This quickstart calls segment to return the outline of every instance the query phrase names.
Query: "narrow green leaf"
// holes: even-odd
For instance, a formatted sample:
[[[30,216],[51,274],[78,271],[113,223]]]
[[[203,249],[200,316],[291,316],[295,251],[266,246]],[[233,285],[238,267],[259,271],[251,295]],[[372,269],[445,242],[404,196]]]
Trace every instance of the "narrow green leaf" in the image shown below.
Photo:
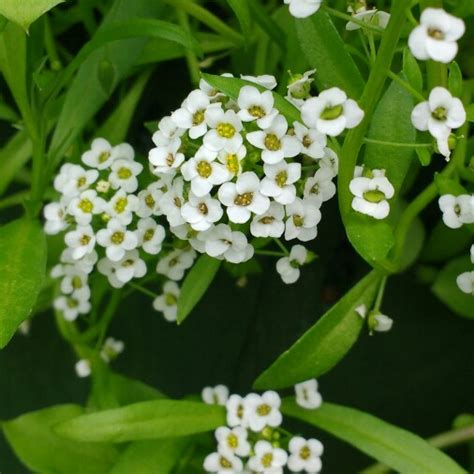
[[[364,81],[359,70],[345,47],[344,43],[328,14],[321,10],[308,19],[295,19],[297,33],[301,43],[301,53],[306,56],[311,67],[317,69],[314,82],[321,88],[339,87],[351,97],[356,99],[361,96],[364,86]]]
[[[195,402],[167,400],[152,401],[137,403],[124,407],[81,416],[56,426],[56,431],[60,436],[79,441],[89,441],[118,442],[176,437],[205,432],[213,430],[225,423],[225,407]]]
[[[21,0],[21,3],[16,0],[3,0],[0,4],[0,14],[20,26],[26,31],[28,31],[30,25],[45,13],[57,5],[64,2],[66,0]]]
[[[322,429],[343,440],[375,459],[382,462],[397,472],[413,474],[465,474],[464,470],[448,456],[430,445],[417,435],[361,411],[347,407],[333,404],[325,403],[317,410],[307,410],[298,406],[293,399],[288,398],[283,401],[282,412],[287,415],[303,421]]]
[[[474,318],[474,295],[462,292],[457,285],[456,280],[458,276],[463,273],[472,271],[472,264],[469,257],[462,257],[451,261],[441,270],[432,287],[432,290],[441,301],[457,314],[469,318]]]
[[[175,438],[146,441],[139,441],[131,443],[123,452],[110,472],[110,474],[129,474],[134,473],[139,474],[171,474],[173,470],[182,457],[190,442],[188,438]]]
[[[179,324],[183,322],[204,295],[206,291],[214,279],[221,264],[221,260],[210,257],[207,255],[202,255],[197,261],[187,275],[182,285],[178,301],[178,307],[177,320]]]
[[[38,222],[27,218],[23,218],[14,221],[0,228],[0,348],[5,347],[10,340],[21,323],[30,315],[40,291],[45,276],[46,264],[46,241],[45,236]]]
[[[452,95],[456,97],[461,97],[463,93],[463,79],[461,70],[457,62],[453,61],[450,66],[449,69],[448,84],[448,88]]]
[[[240,79],[207,74],[203,74],[203,78],[212,86],[218,90],[226,94],[230,97],[235,100],[237,99],[241,88],[246,85],[252,85],[261,91],[265,91],[265,88],[254,83]],[[281,114],[285,116],[289,123],[291,124],[295,121],[301,121],[300,113],[298,109],[279,94],[272,92],[275,100],[275,107]]]
[[[251,9],[251,12],[256,22],[269,37],[279,46],[281,50],[285,50],[285,36],[284,32],[275,20],[271,17],[267,11],[262,5],[260,0],[252,0],[248,3]]]
[[[415,150],[416,153],[419,161],[422,166],[428,166],[431,164],[432,156],[432,152],[429,150],[431,149],[418,147]]]
[[[474,122],[474,104],[470,104],[467,108],[467,121],[472,122]]]
[[[421,93],[423,89],[423,78],[421,70],[418,62],[410,52],[409,48],[405,48],[403,54],[403,72],[407,79],[410,85],[416,90]]]
[[[378,272],[372,271],[348,292],[291,347],[286,351],[265,371],[258,378],[254,384],[254,388],[261,389],[271,388],[276,389],[287,387],[308,379],[322,375],[332,369],[347,353],[355,343],[364,324],[364,320],[354,311],[358,306],[365,304],[369,310],[374,300],[381,277]]]
[[[104,58],[98,65],[97,74],[99,83],[103,89],[105,95],[110,95],[115,87],[116,77],[116,70],[114,65],[108,59]]]
[[[247,42],[250,38],[251,32],[251,15],[248,0],[227,0],[227,2],[234,12],[240,24],[243,35]]]
[[[20,460],[27,466],[30,471],[45,474],[57,474],[61,473],[76,474],[102,474],[109,471],[116,459],[118,453],[113,445],[98,443],[85,443],[67,440],[56,435],[52,429],[57,423],[72,419],[83,414],[84,408],[74,405],[59,405],[23,415],[13,420],[3,423],[3,429],[7,440]]]

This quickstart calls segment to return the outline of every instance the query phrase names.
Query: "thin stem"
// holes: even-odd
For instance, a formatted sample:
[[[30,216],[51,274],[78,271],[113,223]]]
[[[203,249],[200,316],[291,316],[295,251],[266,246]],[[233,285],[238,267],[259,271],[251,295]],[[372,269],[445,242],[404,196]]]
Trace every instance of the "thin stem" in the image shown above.
[[[460,167],[457,171],[459,175],[462,179],[471,183],[474,183],[474,171],[473,171],[469,168],[464,167]]]
[[[407,82],[402,79],[396,74],[392,71],[388,71],[388,76],[394,81],[404,88],[414,96],[419,102],[423,102],[426,101],[425,97],[419,92],[415,89]]]
[[[370,31],[367,36],[368,36],[369,46],[370,56],[371,64],[373,64],[375,62],[377,54],[376,45],[375,47],[374,37],[372,33]]]
[[[359,19],[354,17],[327,6],[326,4],[322,7],[331,15],[337,17],[346,21],[354,23],[365,29],[378,33],[383,33],[384,29],[375,25],[371,24]]]
[[[373,139],[365,137],[364,142],[372,144],[397,147],[418,148],[431,148],[433,144],[427,143],[403,143],[386,141]]]
[[[285,255],[288,256],[290,252],[289,252],[285,246],[281,241],[280,239],[276,238],[273,239]]]
[[[382,303],[386,285],[388,277],[384,276],[381,281],[378,291],[376,299],[374,305],[374,309],[375,311],[379,311]]]
[[[22,191],[15,194],[7,196],[6,198],[0,200],[0,209],[3,209],[11,207],[22,204],[25,200],[29,197],[30,193],[29,191]]]
[[[51,27],[49,17],[48,15],[45,15],[45,45],[49,58],[51,67],[54,71],[58,71],[62,66],[61,61],[59,57],[53,33]]]
[[[129,286],[142,293],[150,297],[155,298],[159,296],[160,295],[158,295],[152,291],[138,284],[131,282],[129,282],[128,285]]]
[[[256,255],[271,256],[280,257],[284,257],[288,254],[282,252],[266,250],[256,250],[255,253]]]

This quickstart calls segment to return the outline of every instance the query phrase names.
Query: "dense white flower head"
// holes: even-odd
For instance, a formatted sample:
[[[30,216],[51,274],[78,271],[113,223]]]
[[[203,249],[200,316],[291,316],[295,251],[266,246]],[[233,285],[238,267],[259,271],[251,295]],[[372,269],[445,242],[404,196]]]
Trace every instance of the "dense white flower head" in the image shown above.
[[[226,404],[229,398],[229,390],[227,386],[221,384],[213,387],[207,387],[203,388],[201,395],[203,401],[207,404],[227,405]]]
[[[322,463],[320,457],[322,456],[324,448],[321,442],[315,439],[309,439],[307,440],[298,436],[294,436],[289,443],[289,449],[290,455],[288,459],[288,468],[293,472],[306,472],[310,474],[319,473],[322,467]]]
[[[288,456],[286,452],[282,449],[273,447],[271,443],[267,441],[261,440],[256,443],[254,448],[255,454],[249,460],[248,465],[250,469],[256,472],[267,474],[283,474],[283,469],[287,462]]]
[[[177,319],[177,305],[180,292],[180,289],[176,282],[172,281],[167,281],[163,286],[163,293],[155,298],[153,302],[153,308],[157,311],[162,312],[165,319],[170,322],[175,322]]]
[[[474,271],[469,271],[471,272],[465,272],[459,275],[456,280],[457,285],[460,290],[464,293],[474,296]]]
[[[359,125],[364,116],[364,112],[360,108],[354,100],[348,98],[346,93],[337,87],[333,87],[322,92],[316,97],[311,98],[306,101],[301,108],[301,114],[304,124],[310,128],[315,128],[321,133],[331,136],[338,136],[346,129],[352,129]]]
[[[463,35],[465,31],[465,25],[463,20],[449,14],[441,8],[426,8],[422,13],[420,19],[420,25],[415,28],[411,33],[409,37],[408,44],[414,57],[420,60],[426,60],[431,59],[438,62],[447,63],[451,62],[455,57],[458,51],[458,46],[457,42]]]
[[[316,409],[320,407],[322,403],[322,398],[318,390],[318,383],[316,379],[311,379],[304,382],[295,385],[296,403],[303,408],[308,409]]]
[[[392,185],[385,175],[385,170],[366,170],[362,171],[361,167],[356,167],[355,176],[350,183],[350,190],[354,197],[352,201],[352,208],[358,212],[372,217],[376,219],[384,219],[390,214],[390,206],[388,202],[394,195],[394,189]]]
[[[472,195],[465,194],[457,196],[446,194],[440,197],[438,201],[440,209],[442,212],[443,221],[447,227],[454,229],[459,228],[465,224],[470,224],[474,223],[474,194]]]
[[[284,3],[289,5],[289,10],[291,15],[297,18],[305,18],[310,16],[317,12],[322,4],[322,0],[284,0]]]
[[[296,245],[291,248],[290,253],[288,257],[283,257],[278,260],[276,266],[277,270],[281,277],[284,283],[289,284],[295,283],[299,279],[300,275],[300,267],[305,264],[308,256],[308,252],[304,246],[300,245]]]

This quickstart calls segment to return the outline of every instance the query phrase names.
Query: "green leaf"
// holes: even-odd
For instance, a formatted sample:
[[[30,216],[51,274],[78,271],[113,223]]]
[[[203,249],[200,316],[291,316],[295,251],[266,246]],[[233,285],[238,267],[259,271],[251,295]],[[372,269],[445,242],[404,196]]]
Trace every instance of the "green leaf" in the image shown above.
[[[451,261],[442,269],[432,287],[432,290],[441,301],[457,314],[469,318],[474,318],[474,296],[471,294],[467,294],[461,291],[457,285],[456,280],[458,276],[463,273],[472,271],[472,264],[469,257],[462,257]]]
[[[474,122],[474,104],[470,104],[467,108],[466,113],[467,111],[467,121],[472,122]]]
[[[241,88],[246,85],[251,85],[263,92],[265,88],[254,83],[240,79],[207,74],[202,74],[203,78],[214,88],[226,94],[231,98],[235,100],[237,99]],[[281,114],[285,116],[289,123],[291,124],[295,121],[301,122],[301,118],[299,110],[292,104],[285,99],[280,95],[272,91],[275,102],[275,107]]]
[[[10,340],[21,323],[30,315],[41,289],[45,275],[46,265],[46,241],[45,236],[38,222],[27,218],[22,218],[0,227],[0,348],[5,347]]]
[[[20,460],[33,472],[44,474],[57,474],[61,473],[76,474],[102,474],[110,470],[118,454],[114,446],[100,443],[85,443],[67,440],[56,435],[52,428],[56,424],[79,416],[84,413],[84,408],[74,405],[59,405],[23,415],[13,420],[2,423],[6,438]]]
[[[451,178],[448,178],[442,175],[437,173],[435,176],[435,183],[438,190],[439,195],[452,194],[450,195],[458,196],[467,193],[466,189],[456,180]]]
[[[0,14],[20,26],[26,31],[28,31],[30,25],[48,11],[57,5],[64,2],[66,0],[21,0],[20,2],[17,0],[3,0],[0,4]]]
[[[180,293],[178,301],[178,307],[177,318],[178,324],[182,323],[191,312],[203,296],[214,279],[221,264],[221,260],[210,257],[207,255],[201,255],[184,280]]]
[[[105,58],[99,63],[97,73],[99,82],[103,90],[106,95],[110,95],[115,87],[116,77],[116,70],[114,65],[107,59]]]
[[[227,0],[227,2],[234,12],[240,24],[243,35],[247,42],[250,38],[251,34],[251,16],[249,7],[248,0]]]
[[[403,72],[411,86],[416,90],[421,93],[423,89],[423,78],[421,70],[417,60],[413,56],[408,48],[405,48],[403,54]]]
[[[431,149],[418,147],[414,149],[416,153],[419,161],[422,166],[428,166],[431,164],[432,156]]]
[[[81,416],[56,426],[56,430],[58,434],[67,438],[79,441],[89,441],[117,442],[176,437],[211,431],[225,424],[225,408],[217,405],[209,405],[198,402],[167,400],[157,400],[132,404],[124,407]]]
[[[308,19],[295,19],[297,32],[301,45],[301,53],[306,56],[311,67],[317,69],[314,82],[321,88],[339,87],[351,97],[356,99],[361,96],[364,86],[364,81],[359,70],[345,47],[344,43],[328,14],[321,10]]]
[[[293,399],[288,398],[283,401],[282,410],[284,414],[298,419],[320,428],[345,441],[371,457],[387,465],[397,472],[413,474],[460,474],[465,472],[461,467],[445,454],[428,444],[425,440],[414,434],[361,411],[351,408],[333,404],[325,403],[317,410],[307,410],[298,406]]]
[[[461,97],[463,92],[463,79],[461,70],[457,62],[453,61],[450,66],[449,69],[448,84],[448,88],[452,95],[456,97]]]
[[[110,472],[110,474],[125,474],[138,473],[145,474],[149,473],[158,474],[171,474],[182,457],[190,442],[187,438],[175,438],[173,439],[168,439],[145,441],[139,441],[131,443],[123,452]]]
[[[415,218],[412,223],[409,229],[405,241],[405,247],[402,253],[398,269],[398,272],[402,272],[409,267],[415,262],[423,248],[426,234],[422,221],[418,218]]]
[[[261,389],[271,388],[276,389],[287,387],[308,379],[322,375],[332,369],[347,353],[355,343],[364,324],[363,318],[355,312],[356,308],[364,303],[369,310],[373,303],[381,277],[378,272],[372,271],[348,292],[289,349],[282,354],[270,367],[260,375],[254,384],[254,388]]]
[[[267,11],[262,5],[260,0],[252,0],[248,3],[251,9],[251,12],[256,22],[265,33],[279,46],[281,50],[285,50],[285,33],[276,21],[271,17]]]

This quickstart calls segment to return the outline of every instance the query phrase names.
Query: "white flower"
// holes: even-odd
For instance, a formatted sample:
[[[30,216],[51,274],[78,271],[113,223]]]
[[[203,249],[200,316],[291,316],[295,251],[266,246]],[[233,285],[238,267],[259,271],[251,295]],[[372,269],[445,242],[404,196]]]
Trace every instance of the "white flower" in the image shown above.
[[[215,258],[224,259],[231,263],[241,263],[250,259],[254,253],[254,249],[252,245],[248,243],[247,238],[244,233],[237,231],[233,231],[227,224],[220,224],[198,236],[205,241],[205,252],[210,256]]]
[[[130,231],[116,219],[111,219],[108,223],[106,228],[98,231],[96,236],[98,244],[105,248],[107,257],[114,262],[121,260],[124,256],[126,251],[135,249],[138,244],[138,240],[137,236],[134,232]]]
[[[333,174],[333,176],[337,176],[338,172],[338,157],[336,153],[331,149],[327,147],[326,147],[324,151],[324,155],[322,159],[318,162],[321,167],[325,167],[332,170]]]
[[[135,232],[138,242],[138,246],[141,246],[146,253],[153,255],[158,254],[162,248],[162,244],[165,238],[165,230],[163,226],[157,224],[155,220],[151,218],[146,218],[138,220],[137,229]]]
[[[247,153],[247,148],[243,145],[242,145],[233,149],[229,146],[227,150],[221,150],[218,155],[218,160],[226,167],[228,174],[228,179],[235,176],[239,176],[242,172],[242,161],[245,157]]]
[[[300,275],[300,271],[299,267],[305,264],[308,254],[306,248],[300,245],[296,245],[291,248],[290,253],[288,257],[284,257],[278,260],[276,266],[277,270],[281,277],[284,283],[289,284],[293,284],[299,279]]]
[[[171,117],[167,116],[160,120],[158,124],[158,130],[153,134],[152,139],[156,146],[159,147],[166,146],[177,138],[181,137],[184,133],[186,129],[178,127]]]
[[[125,346],[123,341],[117,340],[109,336],[105,341],[101,350],[100,355],[103,360],[108,363],[115,359],[119,354],[123,352]]]
[[[346,129],[352,129],[359,125],[364,116],[364,113],[355,101],[347,97],[346,93],[337,87],[333,87],[320,93],[318,97],[313,97],[307,100],[301,108],[301,115],[304,122],[309,128],[315,128],[321,133],[332,136],[338,136]]]
[[[174,174],[184,161],[185,157],[183,153],[179,152],[181,145],[181,141],[179,138],[175,138],[165,145],[151,149],[148,156],[150,163],[154,166],[153,174],[171,173]]]
[[[107,193],[109,190],[111,186],[109,181],[108,180],[104,180],[100,179],[102,180],[97,181],[95,188],[97,192],[102,193]]]
[[[470,250],[470,255],[471,263],[474,263],[474,244],[472,244]]]
[[[251,217],[252,212],[258,215],[265,213],[268,209],[270,205],[270,201],[268,197],[262,195],[260,191],[261,185],[259,178],[254,172],[243,172],[237,179],[235,183],[229,182],[225,183],[219,188],[218,193],[219,200],[227,207],[227,215],[232,222],[239,223],[246,223]]]
[[[256,88],[252,86],[243,86],[240,90],[237,102],[240,109],[238,115],[242,121],[246,122],[257,121],[257,125],[261,128],[264,129],[270,126],[274,118],[279,112],[273,108],[274,104],[274,99],[271,91],[267,90],[262,93]]]
[[[75,370],[78,377],[83,378],[90,376],[91,372],[91,366],[89,361],[85,359],[80,359],[75,365]]]
[[[84,272],[75,266],[67,265],[64,269],[64,275],[60,287],[62,294],[71,294],[81,289],[85,289],[85,291],[81,292],[85,298],[90,291],[88,288],[88,275]]]
[[[247,419],[247,408],[244,399],[240,395],[232,394],[229,398],[225,404],[226,408],[226,418],[228,426],[232,427],[241,426],[246,427],[248,426]]]
[[[251,470],[261,473],[268,474],[283,474],[283,468],[286,464],[288,457],[287,452],[280,448],[275,448],[267,441],[260,440],[254,446],[255,455],[249,459],[248,465]]]
[[[184,203],[183,190],[183,185],[184,183],[182,178],[177,178],[176,177],[167,191],[162,197],[160,203],[161,210],[166,217],[171,227],[172,226],[177,226],[183,224],[185,222],[181,215],[181,208]]]
[[[83,163],[90,167],[95,168],[102,170],[108,168],[114,160],[113,149],[109,142],[102,138],[97,138],[93,140],[91,145],[91,149],[87,151],[83,154],[81,158]]]
[[[204,461],[204,467],[205,471],[220,474],[234,474],[242,472],[243,464],[241,460],[237,457],[230,451],[225,451],[221,449],[218,452],[212,453],[207,456]]]
[[[390,206],[387,200],[394,196],[394,189],[391,183],[385,176],[385,170],[373,170],[368,174],[372,176],[358,176],[352,179],[350,183],[350,191],[355,196],[352,201],[352,208],[356,211],[370,216],[376,219],[383,219],[387,217],[390,211]]]
[[[307,409],[315,409],[320,407],[322,403],[322,398],[318,390],[318,383],[316,379],[311,379],[295,385],[296,403],[301,407]]]
[[[290,455],[288,459],[288,468],[293,472],[299,472],[303,471],[311,474],[320,472],[322,467],[322,463],[320,458],[323,453],[323,446],[321,442],[315,439],[311,439],[305,440],[304,438],[296,436],[291,439],[289,443],[289,449]]]
[[[465,272],[459,275],[456,280],[457,285],[459,289],[463,292],[474,296],[474,271],[470,271],[472,272]]]
[[[62,166],[59,173],[54,180],[54,188],[61,193],[67,198],[71,198],[88,189],[90,185],[96,181],[99,175],[98,170],[86,170],[79,165],[76,165],[67,163]]]
[[[465,25],[462,19],[457,18],[438,8],[427,8],[421,13],[420,25],[413,29],[408,40],[408,44],[413,55],[420,60],[426,60],[430,59],[444,63],[448,63],[452,61],[458,52],[457,40],[461,38],[465,31]]]
[[[159,187],[158,183],[151,183],[146,189],[139,192],[138,197],[138,205],[135,211],[137,215],[142,218],[149,217],[153,215],[161,215],[160,200],[164,193]]]
[[[211,100],[211,101],[216,100],[223,96],[224,94],[220,92],[212,86],[205,80],[204,79],[200,79],[199,84],[199,89],[207,95]],[[222,76],[233,77],[233,75],[231,74],[222,74]]]
[[[136,191],[138,187],[138,181],[136,176],[143,170],[143,165],[137,162],[127,159],[116,159],[111,166],[111,172],[108,178],[112,188],[116,189],[120,188],[124,190],[128,193],[132,193]]]
[[[163,286],[163,293],[159,296],[154,299],[153,303],[153,307],[155,310],[163,313],[164,317],[167,321],[172,322],[176,321],[177,317],[177,305],[180,292],[179,286],[173,281],[167,281]]]
[[[268,391],[260,395],[253,393],[248,394],[244,399],[244,403],[246,408],[246,419],[249,428],[253,431],[258,432],[262,430],[267,426],[274,427],[278,427],[282,422],[282,416],[280,410],[281,400],[279,395],[273,391]]]
[[[263,87],[269,90],[270,90],[274,89],[277,85],[277,83],[276,78],[272,75],[263,75],[257,76],[245,75],[241,75],[241,79],[254,83]]]
[[[189,136],[192,139],[196,139],[202,137],[207,132],[207,124],[205,120],[205,113],[210,104],[209,98],[205,93],[198,89],[191,92],[182,104],[181,108],[172,113],[171,118],[177,127],[188,130]]]
[[[283,234],[285,227],[283,220],[285,214],[284,207],[280,204],[275,202],[271,202],[269,209],[263,214],[253,217],[250,228],[252,236],[268,238],[267,237],[279,238]]]
[[[138,251],[136,249],[128,251],[124,254],[123,258],[116,262],[112,261],[108,258],[104,258],[99,261],[97,267],[99,272],[108,277],[109,282],[113,288],[120,288],[134,278],[142,278],[146,273],[146,265],[144,261],[140,259]]]
[[[198,198],[191,190],[188,197],[188,201],[181,207],[181,213],[185,221],[189,223],[194,230],[201,231],[208,230],[215,222],[219,221],[223,214],[223,211],[220,203],[217,199],[213,199],[209,194]]]
[[[288,124],[285,118],[281,115],[277,115],[273,120],[269,127],[262,131],[256,131],[248,133],[246,137],[249,142],[256,147],[262,150],[262,159],[265,163],[272,164],[280,163],[285,157],[292,158],[299,154],[301,150],[301,146],[296,137],[292,136],[286,135],[288,128]]]
[[[181,225],[173,227],[170,227],[170,231],[177,237],[182,240],[188,241],[193,248],[200,253],[205,253],[205,244],[204,240],[199,238],[203,234],[193,229],[189,224],[186,223]]]
[[[97,252],[94,250],[83,257],[83,258],[76,260],[73,257],[73,249],[68,247],[62,251],[60,259],[61,262],[74,265],[75,267],[88,274],[91,273],[98,259]]]
[[[429,131],[432,136],[438,140],[438,146],[440,150],[445,156],[449,157],[449,149],[447,142],[452,130],[461,127],[466,120],[466,113],[463,105],[460,99],[453,97],[449,91],[442,87],[435,87],[430,93],[429,100],[416,105],[411,114],[411,119],[414,126],[421,131]]]
[[[156,269],[157,273],[165,275],[171,280],[178,281],[183,278],[185,270],[191,267],[197,254],[193,249],[184,250],[176,249],[171,252],[163,258],[159,260]]]
[[[296,106],[301,107],[305,100],[310,96],[310,92],[311,84],[314,80],[311,76],[316,72],[316,68],[305,72],[304,74],[290,75],[290,80],[287,86],[287,95],[285,98]]]
[[[78,290],[70,295],[62,295],[55,299],[53,305],[56,310],[61,312],[67,321],[74,321],[81,314],[85,314],[89,313],[91,306],[89,299],[90,295],[89,288],[84,288],[85,291]]]
[[[304,198],[317,207],[321,206],[323,202],[330,200],[336,193],[336,187],[332,180],[334,176],[333,170],[327,167],[322,167],[316,172],[314,176],[307,179],[304,188]]]
[[[321,219],[321,213],[319,209],[310,202],[304,199],[296,198],[294,202],[286,206],[286,211],[287,217],[285,233],[285,240],[291,240],[296,238],[301,241],[306,242],[314,239],[317,234],[317,225]]]
[[[104,209],[105,205],[105,201],[101,198],[97,196],[97,191],[89,189],[83,192],[77,197],[73,198],[68,205],[68,212],[75,217],[76,222],[80,225],[87,225],[91,223],[93,215],[101,213]]]
[[[387,316],[377,311],[369,314],[368,322],[369,330],[379,332],[388,332],[392,328],[393,324],[393,320]]]
[[[203,142],[205,147],[212,151],[218,152],[224,149],[226,150],[238,148],[244,142],[240,132],[243,128],[242,122],[236,112],[232,110],[223,111],[221,104],[214,104],[206,110],[205,117],[207,123],[210,129],[204,137]]]
[[[295,134],[301,145],[301,153],[315,159],[323,158],[325,154],[325,148],[327,144],[327,139],[326,135],[320,132],[316,128],[309,129],[300,123],[295,121],[293,125],[294,127]]]
[[[51,202],[44,207],[43,212],[44,216],[46,220],[44,227],[45,233],[49,235],[53,235],[57,234],[63,230],[67,228],[68,224],[66,220],[66,210],[64,204],[61,202]]]
[[[375,9],[372,9],[359,12],[352,15],[354,18],[369,24],[385,29],[387,26],[390,19],[390,14],[386,12]],[[346,25],[346,30],[351,31],[358,30],[362,27],[358,24],[350,21]]]
[[[96,237],[92,228],[89,224],[85,226],[77,226],[76,229],[65,234],[65,238],[64,239],[67,246],[73,250],[71,255],[74,260],[78,260],[82,258],[93,251],[95,246],[96,241]]]
[[[250,452],[250,445],[247,439],[248,433],[244,427],[239,426],[231,429],[227,427],[221,427],[216,430],[215,435],[217,442],[218,440],[219,449],[231,451],[236,455],[242,457],[248,456]]]
[[[202,389],[201,396],[203,401],[207,404],[215,404],[225,406],[229,397],[229,390],[227,386],[223,385],[218,385],[214,387],[206,387]]]
[[[191,191],[197,196],[203,196],[211,192],[214,185],[219,185],[227,181],[231,176],[223,164],[216,162],[217,152],[210,150],[202,145],[194,157],[185,162],[181,168],[181,172],[185,180],[191,182]]]
[[[263,168],[264,168],[265,177],[261,183],[261,193],[266,196],[275,198],[273,199],[282,204],[290,204],[295,200],[296,194],[296,188],[294,184],[301,178],[301,167],[300,163],[287,163],[284,159],[282,161],[276,164],[271,164],[265,163]]]
[[[474,223],[474,195],[461,195],[457,196],[446,194],[439,198],[439,207],[443,214],[442,218],[446,226],[455,229],[460,227],[464,224],[469,224]]]
[[[289,4],[289,10],[292,16],[299,18],[305,18],[310,16],[317,12],[321,6],[322,0],[284,0],[284,4]]]
[[[133,213],[138,209],[139,203],[138,197],[132,194],[127,194],[123,189],[119,189],[104,207],[103,210],[108,216],[115,219],[125,226],[131,223],[133,217]]]

